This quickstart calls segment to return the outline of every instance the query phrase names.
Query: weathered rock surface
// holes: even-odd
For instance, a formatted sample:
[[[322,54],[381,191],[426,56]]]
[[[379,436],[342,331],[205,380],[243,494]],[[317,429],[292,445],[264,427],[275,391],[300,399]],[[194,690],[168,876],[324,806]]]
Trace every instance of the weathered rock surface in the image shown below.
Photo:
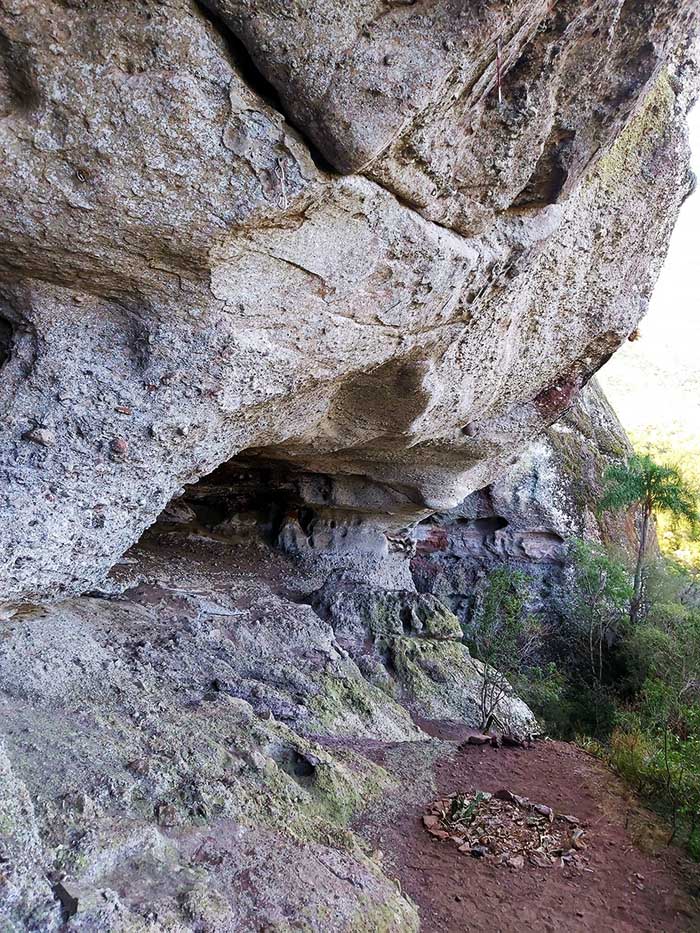
[[[436,595],[464,619],[484,579],[495,567],[506,565],[525,572],[544,597],[554,584],[562,582],[562,575],[569,563],[569,547],[573,538],[603,543],[624,558],[634,554],[638,535],[635,511],[599,514],[598,506],[603,490],[603,476],[607,467],[626,458],[632,450],[628,437],[595,379],[591,381],[568,413],[522,452],[511,469],[494,483],[466,498],[456,509],[434,515],[415,528],[416,553],[411,562],[413,578],[420,591]]]
[[[252,540],[239,544],[181,522],[164,526],[116,567],[102,594],[64,601],[46,609],[26,606],[4,622],[0,642],[0,929],[14,931],[70,931],[242,931],[304,929],[398,933],[418,928],[416,911],[391,881],[391,874],[348,828],[350,821],[385,793],[396,795],[392,777],[362,754],[362,743],[431,742],[407,712],[477,723],[476,695],[481,667],[460,643],[460,624],[435,598],[408,592],[371,591],[329,579]],[[499,715],[521,733],[535,728],[530,712],[516,697],[502,700]]]
[[[355,508],[358,476],[382,529],[391,531],[434,509],[446,510],[489,482],[525,441],[556,419],[588,377],[630,332],[643,312],[677,209],[689,186],[678,79],[662,70],[696,27],[695,3],[645,2],[527,3],[490,3],[472,12],[455,2],[257,4],[209,0],[210,17],[189,0],[100,3],[6,0],[0,10],[0,133],[4,155],[0,170],[1,380],[0,477],[0,594],[5,601],[64,597],[92,586],[184,486],[243,451],[331,476],[337,506]]]
[[[688,179],[684,127],[684,47],[698,24],[693,2],[489,2],[471,10],[452,0],[269,3],[175,0],[0,0],[0,550],[0,927],[20,931],[218,931],[277,930],[400,931],[417,929],[417,912],[393,883],[391,869],[349,829],[354,818],[394,787],[392,775],[361,753],[372,743],[406,742],[432,755],[424,717],[477,725],[482,665],[465,649],[452,605],[470,582],[450,576],[462,558],[556,561],[560,538],[591,520],[580,499],[598,465],[572,452],[570,440],[607,444],[601,407],[588,391],[574,414],[530,448],[526,444],[556,421],[643,314]],[[537,728],[527,707],[511,694],[502,699],[497,718],[521,734]],[[449,561],[435,557],[435,528],[446,535]],[[411,527],[434,511],[440,518],[412,534]]]

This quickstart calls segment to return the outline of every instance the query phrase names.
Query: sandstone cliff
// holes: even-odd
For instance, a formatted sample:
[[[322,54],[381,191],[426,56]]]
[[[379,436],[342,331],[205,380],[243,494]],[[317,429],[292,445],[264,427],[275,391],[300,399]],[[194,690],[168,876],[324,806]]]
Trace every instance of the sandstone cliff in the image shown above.
[[[570,559],[569,547],[574,538],[602,543],[623,560],[629,560],[636,552],[638,540],[638,517],[634,511],[600,514],[598,510],[606,467],[625,459],[633,451],[626,434],[595,379],[582,392],[570,412],[524,449],[510,469],[497,481],[467,497],[456,509],[430,517],[415,528],[416,553],[411,562],[412,575],[418,590],[436,595],[463,619],[489,572],[502,564],[524,572],[531,579],[537,612],[547,614],[547,598],[553,585],[560,584]]]
[[[474,724],[483,667],[463,646],[456,610],[489,562],[502,557],[555,566],[571,532],[622,536],[624,529],[598,527],[590,505],[602,465],[627,443],[593,387],[574,398],[643,315],[678,209],[690,187],[684,125],[697,14],[692,0],[462,3],[452,0],[304,0],[285,2],[158,0],[0,0],[0,403],[0,926],[11,931],[75,931],[414,930],[419,916],[353,822],[366,808],[401,792],[395,771],[371,760],[376,743],[410,743],[412,763],[450,753],[421,728],[432,717]],[[520,735],[537,727],[526,705],[508,694],[499,714]]]
[[[471,10],[452,0],[337,4],[329,0],[260,4],[234,0],[100,3],[6,0],[2,6],[0,241],[3,420],[0,434],[1,590],[6,601],[78,594],[100,579],[184,485],[240,454],[274,459],[332,477],[328,504],[354,510],[359,496],[389,530],[436,509],[448,509],[493,479],[524,442],[555,420],[589,376],[634,328],[646,305],[679,204],[688,190],[681,85],[685,45],[696,23],[694,2],[493,2]]]

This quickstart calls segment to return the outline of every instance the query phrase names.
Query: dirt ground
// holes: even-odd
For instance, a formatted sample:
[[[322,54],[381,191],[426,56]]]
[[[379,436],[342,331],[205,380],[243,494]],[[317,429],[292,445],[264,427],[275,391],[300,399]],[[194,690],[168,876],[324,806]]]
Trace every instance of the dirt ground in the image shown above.
[[[419,905],[424,933],[461,933],[468,930],[513,933],[548,931],[595,931],[599,933],[663,933],[700,931],[700,911],[693,895],[700,894],[698,869],[677,848],[666,845],[668,833],[601,763],[571,744],[550,741],[540,742],[528,749],[466,746],[460,743],[467,736],[445,723],[420,724],[438,738],[450,741],[446,754],[436,755],[431,763],[432,781],[423,780],[417,794],[408,794],[406,807],[392,807],[392,820],[378,830],[367,823],[359,828],[382,852],[387,867],[391,867],[403,890]],[[574,814],[585,823],[588,846],[579,866],[514,869],[461,853],[449,841],[432,838],[424,829],[421,818],[425,807],[436,797],[474,789],[492,792],[505,788],[562,812]],[[408,780],[420,769],[409,761],[414,752],[396,745],[364,751],[395,773],[404,751],[406,767],[398,766]]]

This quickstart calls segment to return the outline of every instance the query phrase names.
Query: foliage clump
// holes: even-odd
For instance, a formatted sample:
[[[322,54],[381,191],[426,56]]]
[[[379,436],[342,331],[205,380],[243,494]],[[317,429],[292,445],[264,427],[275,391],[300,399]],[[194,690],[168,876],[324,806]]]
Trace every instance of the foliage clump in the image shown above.
[[[638,549],[631,565],[598,543],[571,540],[566,575],[548,599],[550,622],[547,628],[532,612],[528,578],[518,570],[504,565],[490,574],[465,632],[473,654],[501,672],[485,679],[483,703],[484,727],[488,728],[492,700],[507,678],[552,734],[580,741],[606,759],[621,776],[669,819],[672,839],[682,835],[692,853],[700,859],[700,587],[692,571],[659,555],[651,545],[656,516],[670,516],[690,529],[698,524],[698,494],[677,467],[661,464],[645,453],[607,470],[600,511],[634,508],[638,517]]]
[[[484,663],[479,700],[482,730],[488,730],[493,723],[497,708],[502,698],[512,690],[510,680],[520,676],[536,656],[542,635],[541,625],[534,616],[525,612],[528,590],[528,580],[526,574],[503,567],[490,573],[485,589],[477,598],[467,636],[467,643],[471,653]],[[507,731],[507,724],[499,724]]]

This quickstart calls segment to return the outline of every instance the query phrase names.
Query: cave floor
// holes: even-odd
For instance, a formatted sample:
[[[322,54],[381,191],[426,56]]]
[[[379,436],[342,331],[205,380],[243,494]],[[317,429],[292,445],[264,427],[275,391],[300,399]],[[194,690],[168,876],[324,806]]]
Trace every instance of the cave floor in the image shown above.
[[[384,819],[377,807],[355,827],[381,852],[386,871],[397,879],[403,891],[419,906],[423,933],[461,933],[465,931],[613,931],[617,933],[700,930],[700,906],[694,897],[700,890],[700,871],[676,847],[667,845],[668,832],[603,764],[572,744],[554,741],[539,742],[532,749],[479,747],[460,744],[468,734],[452,723],[420,723],[443,743],[444,753],[426,758],[418,743],[366,748],[363,752],[401,778],[408,790],[403,806],[395,799],[385,802]],[[572,813],[584,821],[588,845],[578,866],[540,868],[527,864],[519,870],[460,853],[449,840],[435,839],[424,830],[421,818],[426,806],[435,798],[461,791],[496,791],[503,787],[565,813]]]

